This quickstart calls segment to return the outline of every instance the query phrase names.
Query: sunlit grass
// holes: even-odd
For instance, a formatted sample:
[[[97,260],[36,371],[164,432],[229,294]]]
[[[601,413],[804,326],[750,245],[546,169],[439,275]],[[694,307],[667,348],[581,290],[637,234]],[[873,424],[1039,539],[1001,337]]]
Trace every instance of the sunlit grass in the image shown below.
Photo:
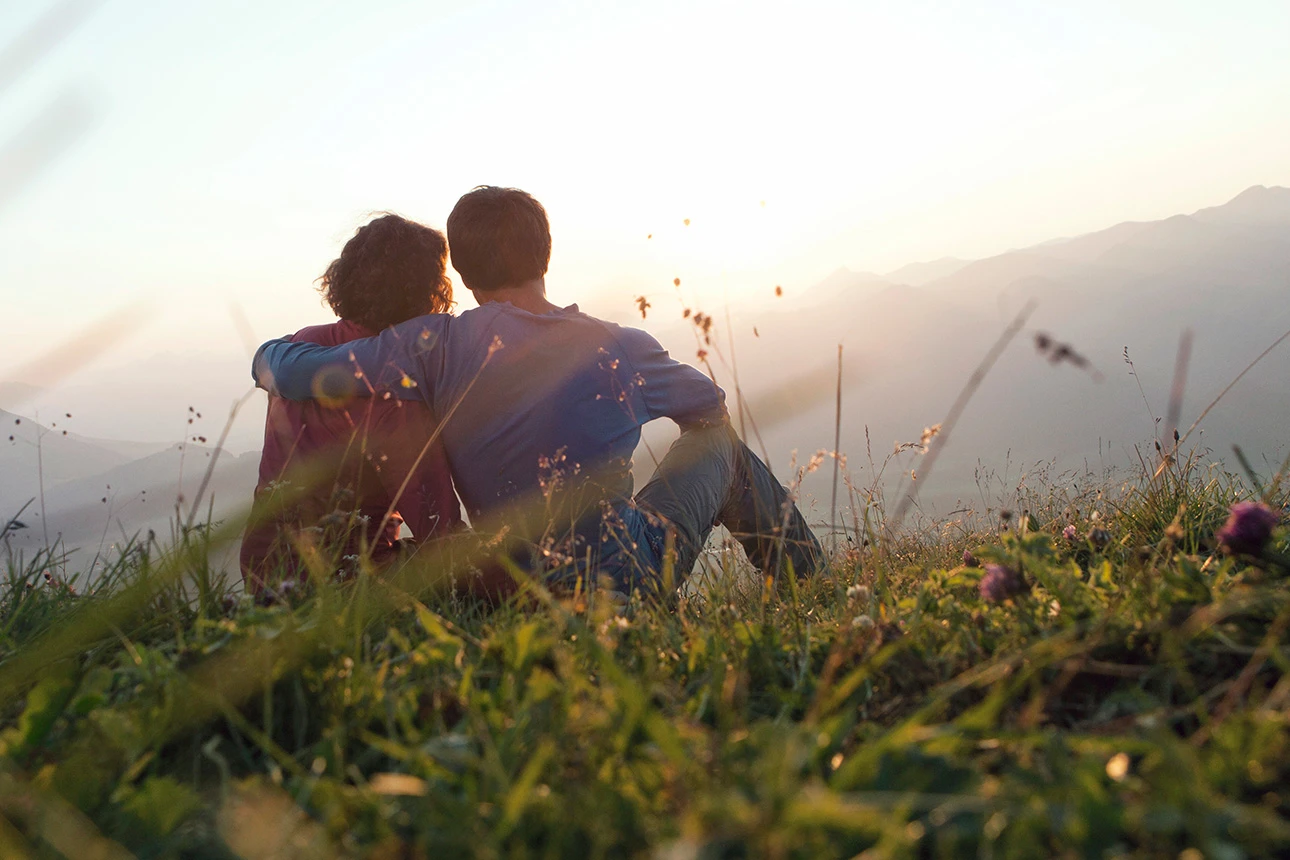
[[[1129,488],[1072,501],[1054,492],[1048,505],[972,527],[849,545],[829,572],[811,582],[764,584],[735,573],[711,576],[676,602],[637,599],[623,612],[595,593],[555,596],[534,585],[495,608],[443,586],[443,557],[337,584],[322,577],[284,602],[258,606],[207,565],[212,543],[237,532],[219,524],[180,531],[175,545],[132,544],[108,566],[92,591],[43,576],[54,559],[43,553],[8,566],[1,622],[0,844],[14,857],[55,849],[74,857],[105,841],[142,856],[625,856],[853,856],[1176,856],[1184,849],[1264,855],[1290,846],[1290,825],[1280,789],[1290,776],[1288,656],[1281,645],[1290,615],[1282,529],[1260,558],[1225,556],[1215,538],[1232,502],[1251,493],[1237,478],[1189,460]],[[1005,565],[1023,575],[1025,586],[1001,603],[986,602],[979,591],[982,569],[958,563],[965,548],[981,565]],[[1270,485],[1263,496],[1280,511],[1285,490]]]

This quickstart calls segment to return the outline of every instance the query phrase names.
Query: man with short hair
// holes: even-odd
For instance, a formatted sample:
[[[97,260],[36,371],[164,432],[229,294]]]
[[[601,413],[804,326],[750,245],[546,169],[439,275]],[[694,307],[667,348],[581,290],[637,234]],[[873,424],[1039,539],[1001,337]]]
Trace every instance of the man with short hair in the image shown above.
[[[432,313],[393,327],[378,336],[335,348],[270,340],[257,353],[253,374],[261,387],[292,400],[317,396],[317,388],[344,378],[352,389],[426,402],[438,419],[454,482],[473,525],[481,531],[522,536],[532,547],[530,562],[558,580],[590,573],[610,576],[617,592],[659,588],[664,570],[674,570],[676,585],[689,574],[714,524],[724,524],[744,546],[752,562],[770,574],[785,566],[801,576],[815,571],[823,560],[820,547],[789,495],[730,428],[722,390],[701,371],[672,359],[650,334],[590,317],[573,305],[563,309],[547,301],[544,281],[552,247],[546,212],[533,197],[517,189],[480,186],[462,197],[447,219],[451,261],[481,306],[456,316]],[[632,496],[631,459],[644,423],[666,416],[683,430],[646,487]]]

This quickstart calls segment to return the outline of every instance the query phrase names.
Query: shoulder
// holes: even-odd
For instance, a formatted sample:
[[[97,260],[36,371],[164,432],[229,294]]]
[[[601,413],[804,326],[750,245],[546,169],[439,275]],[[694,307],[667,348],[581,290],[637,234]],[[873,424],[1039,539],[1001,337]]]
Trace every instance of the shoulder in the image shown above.
[[[608,336],[617,342],[622,349],[630,355],[651,354],[665,351],[658,340],[651,334],[641,329],[588,317],[601,325]]]
[[[387,329],[379,335],[385,348],[417,354],[430,351],[439,346],[457,319],[450,314],[436,313],[414,317]]]
[[[622,325],[582,312],[575,303],[553,316],[558,319],[575,323],[588,328],[598,330],[607,339],[616,341],[625,348],[641,345],[653,345],[657,348],[657,342],[653,336],[642,330]]]
[[[408,333],[420,337],[420,347],[425,348],[438,344],[446,346],[449,341],[455,342],[454,350],[469,349],[473,344],[491,342],[490,333],[496,333],[502,310],[493,302],[482,306],[468,309],[457,314],[434,314],[420,317],[406,325],[416,322],[424,323]],[[505,327],[504,320],[501,325]]]
[[[293,342],[303,342],[331,346],[369,336],[373,333],[362,326],[349,320],[340,320],[334,323],[308,326],[301,329],[287,339]]]
[[[483,305],[465,310],[455,315],[436,315],[447,317],[449,324],[465,329],[491,324],[500,314],[504,308],[499,303],[488,303]]]

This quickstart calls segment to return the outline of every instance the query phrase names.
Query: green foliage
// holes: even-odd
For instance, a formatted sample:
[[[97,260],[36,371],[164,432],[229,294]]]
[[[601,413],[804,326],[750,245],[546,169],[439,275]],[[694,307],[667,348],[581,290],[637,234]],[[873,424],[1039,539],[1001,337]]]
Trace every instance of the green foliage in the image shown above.
[[[0,605],[0,849],[33,855],[172,857],[364,856],[735,857],[1093,857],[1268,856],[1289,850],[1290,652],[1284,528],[1263,560],[1218,555],[1213,537],[1239,488],[1211,474],[1178,470],[1115,499],[1034,516],[948,542],[883,541],[839,559],[830,573],[791,588],[753,586],[729,576],[670,605],[636,599],[622,612],[601,593],[556,598],[536,586],[494,609],[455,593],[411,588],[395,574],[340,586],[322,582],[290,606],[234,598],[207,561],[221,528],[182,533],[174,550],[132,546],[86,596],[44,579],[51,557],[11,563]],[[945,563],[965,546],[982,562],[1020,571],[1026,588],[1001,604],[980,598],[981,569]]]

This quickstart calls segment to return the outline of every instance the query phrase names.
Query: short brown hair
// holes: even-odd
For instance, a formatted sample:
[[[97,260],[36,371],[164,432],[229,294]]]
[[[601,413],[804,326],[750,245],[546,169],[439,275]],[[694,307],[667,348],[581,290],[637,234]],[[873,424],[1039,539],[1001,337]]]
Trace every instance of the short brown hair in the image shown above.
[[[467,287],[473,290],[488,291],[542,277],[547,272],[551,251],[551,236],[546,212],[538,201],[521,189],[479,186],[460,198],[446,221],[453,264]]]
[[[420,315],[448,311],[452,305],[452,283],[445,273],[447,246],[443,233],[391,213],[385,213],[357,230],[322,276],[319,291],[336,314],[378,332],[388,327]]]

